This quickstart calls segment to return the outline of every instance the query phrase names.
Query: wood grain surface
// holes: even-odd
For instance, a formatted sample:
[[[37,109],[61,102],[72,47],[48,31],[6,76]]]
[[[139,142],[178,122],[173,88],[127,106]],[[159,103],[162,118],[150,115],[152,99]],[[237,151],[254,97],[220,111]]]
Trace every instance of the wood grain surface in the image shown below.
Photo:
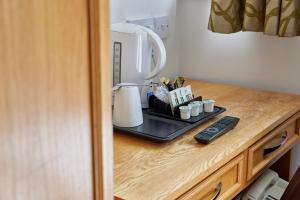
[[[110,47],[110,30],[109,23],[110,25],[109,16],[109,0],[89,0],[90,32],[91,60],[91,77],[92,99],[93,133],[94,163],[95,167],[94,174],[94,181],[95,199],[103,200],[102,199],[108,200],[113,198],[113,142],[112,119],[112,109],[111,105],[112,99],[112,92],[110,83],[112,83]]]
[[[195,94],[216,100],[216,105],[226,107],[227,111],[214,119],[190,131],[183,136],[171,142],[164,144],[160,144],[133,137],[120,132],[115,132],[114,139],[114,180],[115,186],[114,193],[116,197],[123,199],[141,200],[146,199],[173,199],[178,197],[208,176],[249,147],[287,119],[300,110],[300,97],[295,95],[283,94],[279,93],[255,90],[236,86],[189,80],[187,84],[191,84]],[[214,122],[226,115],[238,116],[241,120],[235,129],[208,145],[203,145],[198,143],[194,140],[193,136]]]
[[[242,186],[245,182],[245,178],[246,173],[244,172],[246,168],[245,163],[246,158],[244,154],[241,154],[221,168],[215,173],[211,175],[206,179],[194,187],[189,191],[179,198],[178,200],[212,200],[216,195],[216,185],[221,184],[220,194],[217,199],[220,200],[224,200],[228,199],[238,191]]]
[[[2,0],[0,4],[0,200],[48,200],[59,199],[86,200],[93,199],[93,177],[91,136],[92,138],[89,69],[88,1],[84,0],[75,0],[71,1],[63,0]]]

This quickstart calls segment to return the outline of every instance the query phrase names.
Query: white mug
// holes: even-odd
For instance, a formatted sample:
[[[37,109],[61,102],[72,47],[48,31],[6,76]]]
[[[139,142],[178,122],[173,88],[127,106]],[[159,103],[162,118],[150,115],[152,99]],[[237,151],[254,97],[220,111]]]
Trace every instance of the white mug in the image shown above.
[[[114,100],[113,119],[113,123],[115,126],[124,127],[133,127],[141,125],[143,122],[143,116],[142,111],[141,100],[139,91],[138,87],[133,84],[132,85],[128,84],[119,84],[120,87],[114,91]]]

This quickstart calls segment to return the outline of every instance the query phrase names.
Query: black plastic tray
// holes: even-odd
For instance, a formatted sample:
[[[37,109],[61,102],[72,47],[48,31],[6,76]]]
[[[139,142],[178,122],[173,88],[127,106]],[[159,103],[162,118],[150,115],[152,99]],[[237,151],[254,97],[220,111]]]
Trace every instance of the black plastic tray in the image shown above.
[[[206,122],[216,116],[227,110],[222,107],[215,106],[214,112],[208,113],[203,113],[197,117],[193,117],[188,120],[182,120],[178,118],[158,113],[152,111],[147,109],[143,110],[143,117],[144,121],[142,125],[135,127],[127,128],[114,126],[114,129],[136,136],[141,137],[152,140],[158,142],[165,142],[173,140],[178,137],[182,135],[193,128],[201,124]]]

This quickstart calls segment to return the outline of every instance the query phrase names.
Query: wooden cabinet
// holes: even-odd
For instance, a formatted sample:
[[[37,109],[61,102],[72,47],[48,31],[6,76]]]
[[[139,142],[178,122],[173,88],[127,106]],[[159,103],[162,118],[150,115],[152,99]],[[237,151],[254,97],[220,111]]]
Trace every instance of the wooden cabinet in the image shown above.
[[[178,200],[209,200],[213,199],[224,200],[228,200],[234,197],[239,192],[253,182],[255,177],[279,158],[292,147],[298,139],[299,135],[299,121],[300,113],[297,113],[289,119],[273,130],[242,153],[212,174],[210,176],[193,187],[180,197]]]
[[[296,132],[299,136],[300,134],[300,119],[297,119],[296,122]]]
[[[222,167],[217,170],[207,178],[196,185],[189,190],[180,197],[179,200],[210,200],[214,199],[223,200],[227,200],[231,199],[243,189],[250,185],[255,180],[256,176],[282,156],[285,153],[291,149],[298,139],[299,135],[299,123],[300,113],[297,113],[279,126],[273,130],[242,153]]]
[[[158,200],[171,200],[175,199],[192,200],[210,200],[215,197],[219,200],[230,200],[253,182],[266,169],[270,166],[275,169],[279,166],[277,170],[282,177],[288,179],[290,172],[290,150],[299,138],[300,96],[262,91],[202,81],[187,80],[187,84],[191,84],[195,94],[215,99],[218,105],[226,106],[227,112],[209,122],[197,127],[176,140],[166,144],[158,144],[116,132],[114,138],[115,158],[115,196],[121,199]],[[211,123],[220,119],[225,115],[239,116],[240,121],[234,129],[207,145],[197,143],[193,137]],[[281,163],[285,163],[283,168]]]
[[[112,199],[112,141],[110,88],[110,84],[109,27],[108,0],[14,0],[2,0],[0,4],[0,141],[0,200],[23,200],[66,199],[79,200]]]
[[[272,164],[272,160],[273,161],[281,155],[290,149],[293,144],[295,144],[299,136],[296,128],[297,126],[297,119],[299,118],[299,114],[295,115],[281,125],[272,131],[263,138],[257,142],[249,148],[248,159],[248,165],[247,180],[249,180],[253,177],[260,171],[268,165]]]
[[[198,199],[205,200],[218,199],[222,200],[228,199],[234,195],[238,190],[242,188],[242,187],[245,182],[245,158],[244,154],[241,154],[209,177],[195,186],[189,191],[179,198],[179,200],[200,200]]]

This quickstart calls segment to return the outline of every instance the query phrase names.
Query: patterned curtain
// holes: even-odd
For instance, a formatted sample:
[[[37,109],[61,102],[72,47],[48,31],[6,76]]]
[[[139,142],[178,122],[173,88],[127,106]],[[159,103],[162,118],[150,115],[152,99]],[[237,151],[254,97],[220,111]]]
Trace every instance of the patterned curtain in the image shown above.
[[[211,11],[208,28],[213,32],[222,33],[234,33],[240,31],[246,31],[263,32],[269,35],[277,35],[281,37],[285,37],[300,36],[300,0],[212,0]]]

